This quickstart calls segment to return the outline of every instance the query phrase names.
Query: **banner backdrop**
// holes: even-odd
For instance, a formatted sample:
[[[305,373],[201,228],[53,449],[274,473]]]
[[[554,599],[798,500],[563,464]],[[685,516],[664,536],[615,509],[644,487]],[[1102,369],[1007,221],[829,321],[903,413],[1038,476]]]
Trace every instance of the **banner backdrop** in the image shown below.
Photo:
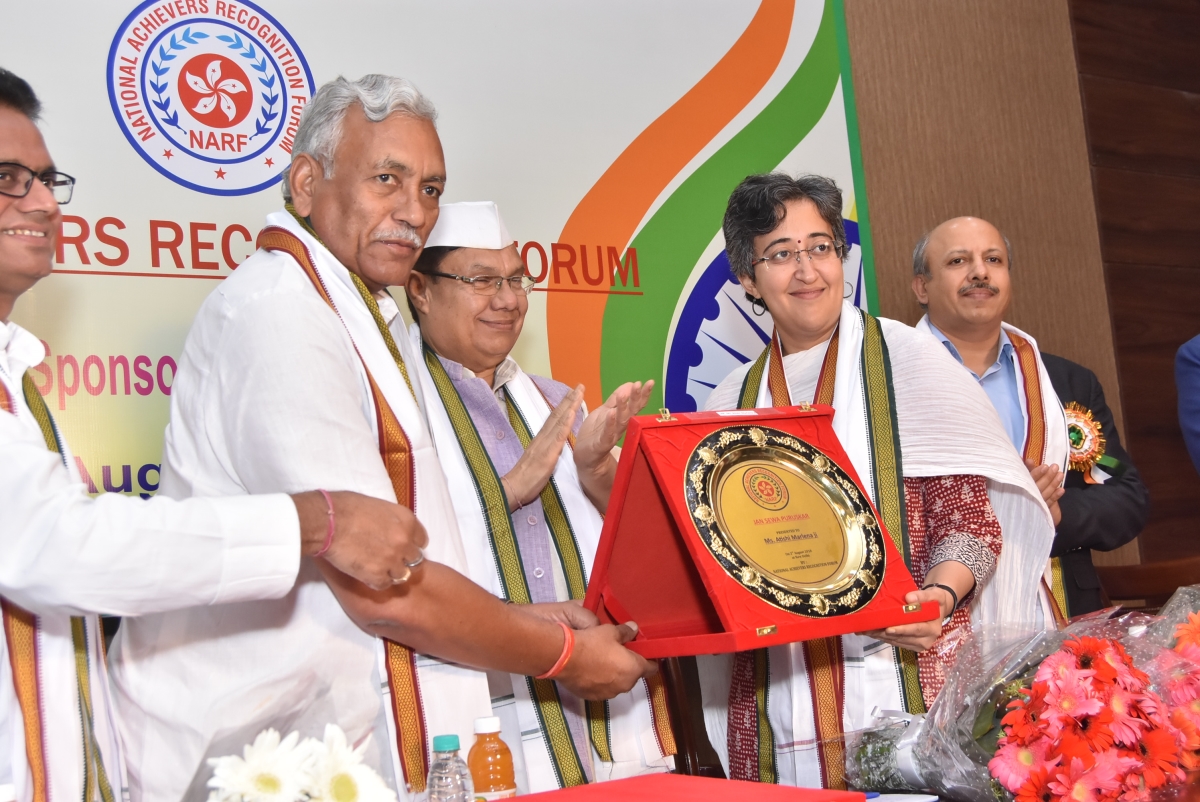
[[[199,303],[248,256],[266,214],[282,205],[278,185],[304,105],[323,81],[378,72],[411,78],[437,106],[449,178],[444,201],[495,200],[537,284],[516,357],[528,371],[583,385],[593,406],[622,381],[653,378],[659,383],[651,406],[693,411],[728,372],[760,352],[772,329],[769,317],[755,317],[730,273],[719,226],[729,192],[747,174],[772,170],[829,175],[843,188],[849,241],[846,295],[874,311],[875,285],[841,0],[613,0],[577,4],[531,0],[437,2],[160,0],[136,3],[65,0],[56,4],[14,4],[5,11],[10,30],[28,32],[5,43],[2,65],[30,81],[45,103],[42,130],[59,169],[78,177],[75,199],[66,207],[55,272],[19,301],[13,319],[45,340],[47,356],[34,378],[72,444],[91,490],[149,494],[158,487],[158,466],[178,355]]]

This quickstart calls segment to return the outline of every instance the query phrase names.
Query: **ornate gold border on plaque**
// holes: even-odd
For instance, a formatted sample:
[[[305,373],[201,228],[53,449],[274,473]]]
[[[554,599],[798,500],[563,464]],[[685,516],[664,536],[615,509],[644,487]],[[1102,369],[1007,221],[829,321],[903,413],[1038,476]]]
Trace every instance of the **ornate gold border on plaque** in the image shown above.
[[[685,496],[693,524],[711,554],[735,581],[768,603],[787,611],[810,617],[829,617],[855,612],[868,604],[882,583],[885,566],[884,536],[870,505],[848,474],[823,452],[791,434],[765,426],[733,425],[712,432],[695,447],[686,466]],[[800,573],[800,579],[784,577],[758,563],[733,533],[723,513],[726,483],[735,480],[745,486],[743,495],[763,511],[751,524],[789,525],[790,519],[808,519],[805,513],[770,518],[771,512],[789,507],[789,484],[828,508],[811,511],[844,538],[835,560],[815,566],[837,565],[816,578],[801,558],[791,557],[800,566],[786,569]],[[802,531],[804,523],[792,528],[767,533],[777,536],[763,539],[765,543],[813,539],[830,548],[828,534]],[[794,549],[788,556],[802,553]],[[780,532],[795,532],[781,537]]]

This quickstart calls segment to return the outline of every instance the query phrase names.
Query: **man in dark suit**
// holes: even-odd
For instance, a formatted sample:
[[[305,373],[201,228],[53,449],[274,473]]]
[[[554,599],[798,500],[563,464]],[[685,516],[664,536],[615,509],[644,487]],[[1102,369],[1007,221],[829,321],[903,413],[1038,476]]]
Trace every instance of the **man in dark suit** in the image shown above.
[[[1056,534],[1052,549],[1053,597],[1064,614],[1071,617],[1102,608],[1103,600],[1099,580],[1091,559],[1091,550],[1110,551],[1128,543],[1140,533],[1148,513],[1148,493],[1121,442],[1100,383],[1091,370],[1063,358],[1038,352],[1035,340],[1002,320],[1011,303],[1011,246],[999,230],[983,219],[967,217],[946,221],[921,238],[913,253],[913,292],[929,314],[916,326],[938,338],[979,382],[996,408],[1015,448],[1023,455],[1055,521]],[[1035,429],[1045,434],[1040,439],[1029,434]],[[1045,385],[1047,376],[1058,403]],[[1043,404],[1026,403],[1041,395]]]
[[[1061,514],[1051,555],[1061,559],[1070,614],[1077,615],[1104,607],[1098,575],[1092,563],[1091,550],[1111,551],[1131,541],[1143,529],[1148,513],[1149,495],[1128,454],[1123,447],[1112,413],[1106,403],[1102,386],[1093,372],[1087,368],[1064,358],[1044,352],[1041,355],[1055,392],[1064,406],[1074,403],[1088,411],[1098,424],[1105,440],[1105,455],[1118,463],[1098,466],[1110,476],[1101,484],[1089,483],[1081,470],[1068,470],[1064,484],[1065,492],[1058,502]]]

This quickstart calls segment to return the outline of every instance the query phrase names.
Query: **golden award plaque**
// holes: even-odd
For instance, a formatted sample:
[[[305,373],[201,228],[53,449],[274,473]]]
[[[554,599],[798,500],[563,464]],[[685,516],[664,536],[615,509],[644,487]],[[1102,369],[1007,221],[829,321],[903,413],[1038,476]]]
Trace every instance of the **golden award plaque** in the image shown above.
[[[779,608],[812,618],[850,614],[866,606],[882,583],[885,566],[883,535],[870,505],[844,470],[820,450],[788,433],[763,426],[734,425],[712,432],[694,448],[686,468],[685,495],[693,523],[707,548],[729,576],[758,597]]]

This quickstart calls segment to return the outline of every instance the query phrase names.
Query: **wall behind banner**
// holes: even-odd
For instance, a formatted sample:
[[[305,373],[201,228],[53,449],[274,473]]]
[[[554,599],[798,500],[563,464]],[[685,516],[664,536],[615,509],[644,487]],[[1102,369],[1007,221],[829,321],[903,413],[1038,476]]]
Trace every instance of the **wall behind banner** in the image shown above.
[[[660,388],[651,405],[695,409],[724,375],[762,349],[770,331],[770,318],[755,318],[728,275],[719,224],[728,193],[747,174],[777,169],[830,175],[843,187],[851,253],[846,265],[846,296],[875,309],[875,285],[842,9],[839,0],[687,0],[649,4],[629,0],[588,4],[540,2],[343,2],[176,0],[104,4],[75,0],[55,5],[57,50],[71,58],[48,58],[43,44],[27,37],[5,46],[3,65],[29,80],[45,102],[43,131],[59,168],[78,177],[76,197],[66,209],[55,272],[19,302],[13,318],[45,340],[48,358],[34,377],[78,455],[92,491],[155,492],[171,388],[184,338],[199,304],[250,254],[265,215],[282,205],[275,180],[286,161],[296,118],[315,87],[334,77],[379,72],[409,77],[436,103],[449,176],[445,201],[495,199],[538,282],[516,357],[528,370],[586,386],[592,405],[623,380],[655,378]],[[31,3],[8,11],[11,30],[43,30],[48,9]]]

